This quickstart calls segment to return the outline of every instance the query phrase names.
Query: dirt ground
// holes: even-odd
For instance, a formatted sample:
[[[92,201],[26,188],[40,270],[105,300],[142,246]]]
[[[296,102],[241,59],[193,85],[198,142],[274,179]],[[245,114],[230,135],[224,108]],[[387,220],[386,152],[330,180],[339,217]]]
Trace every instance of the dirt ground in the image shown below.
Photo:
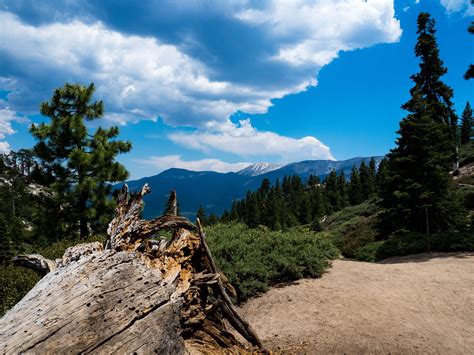
[[[474,253],[426,254],[387,260],[383,263],[375,264],[340,260],[334,261],[332,269],[320,279],[307,279],[299,281],[295,284],[273,289],[259,298],[251,300],[242,306],[239,313],[250,323],[261,337],[266,347],[276,352],[320,354],[330,353],[347,354],[374,353],[392,354],[411,353],[450,354],[474,354]]]

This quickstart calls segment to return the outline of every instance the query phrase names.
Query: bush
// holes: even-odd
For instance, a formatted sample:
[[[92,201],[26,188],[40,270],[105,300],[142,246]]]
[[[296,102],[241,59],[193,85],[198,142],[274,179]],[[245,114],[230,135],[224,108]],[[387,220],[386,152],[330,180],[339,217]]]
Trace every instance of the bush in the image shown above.
[[[22,267],[8,266],[0,266],[0,316],[2,316],[26,295],[31,288],[39,281],[40,277],[33,271]]]
[[[354,253],[354,258],[359,261],[372,262],[378,261],[377,260],[377,255],[378,251],[382,246],[385,242],[383,241],[376,241],[378,242],[373,242],[363,246],[357,249]]]
[[[206,228],[209,246],[213,254],[215,261],[237,291],[237,301],[242,302],[253,296],[266,291],[270,285],[299,279],[305,277],[320,277],[330,265],[330,260],[337,258],[339,254],[338,250],[334,247],[327,235],[306,231],[301,228],[285,231],[271,231],[265,227],[251,229],[240,223],[220,224]]]
[[[323,224],[323,229],[327,232],[331,234],[331,238],[334,244],[341,252],[345,257],[352,258],[356,258],[356,251],[360,248],[376,240],[377,234],[375,226],[377,219],[378,208],[374,200],[370,200],[354,206],[347,207],[340,211],[330,216]]]
[[[430,251],[443,252],[474,251],[474,235],[470,233],[450,232],[442,233],[433,234],[429,236],[425,234],[413,233],[402,233],[393,236],[380,245],[376,252],[376,260],[380,260],[395,256],[402,256],[427,252]]]

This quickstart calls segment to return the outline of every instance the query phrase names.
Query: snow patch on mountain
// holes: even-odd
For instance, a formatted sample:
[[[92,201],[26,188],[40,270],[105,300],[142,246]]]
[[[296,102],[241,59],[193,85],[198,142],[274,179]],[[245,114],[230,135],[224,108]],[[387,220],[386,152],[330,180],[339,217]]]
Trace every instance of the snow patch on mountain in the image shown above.
[[[284,165],[282,164],[271,163],[263,162],[257,162],[259,163],[254,163],[243,169],[237,172],[238,174],[248,176],[256,176],[261,175],[268,172],[276,170],[282,167]]]

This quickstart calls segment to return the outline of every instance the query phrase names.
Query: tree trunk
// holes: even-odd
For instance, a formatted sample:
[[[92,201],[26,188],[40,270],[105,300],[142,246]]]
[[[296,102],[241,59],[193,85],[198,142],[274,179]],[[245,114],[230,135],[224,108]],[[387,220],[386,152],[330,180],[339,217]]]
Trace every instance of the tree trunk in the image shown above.
[[[139,215],[143,205],[143,197],[149,190],[146,184],[140,193],[130,196],[127,187],[123,189],[119,199],[115,217],[109,225],[109,238],[105,250],[100,243],[82,244],[68,249],[61,260],[51,261],[37,256],[24,256],[16,259],[27,266],[31,257],[33,265],[42,265],[46,275],[23,299],[0,320],[0,352],[9,354],[20,353],[161,353],[202,353],[256,351],[253,347],[246,347],[228,332],[223,321],[224,317],[248,341],[263,352],[263,346],[254,331],[237,313],[232,305],[228,293],[233,293],[233,288],[215,266],[198,219],[197,227],[182,216],[166,215],[150,221],[140,220]],[[171,239],[147,240],[163,229],[170,229],[174,231]]]

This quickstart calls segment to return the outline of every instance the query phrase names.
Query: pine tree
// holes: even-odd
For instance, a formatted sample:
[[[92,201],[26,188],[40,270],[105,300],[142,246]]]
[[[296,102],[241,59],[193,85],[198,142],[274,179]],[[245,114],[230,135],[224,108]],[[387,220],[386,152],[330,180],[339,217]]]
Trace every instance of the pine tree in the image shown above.
[[[206,213],[204,208],[201,204],[196,214],[196,216],[200,221],[202,225],[208,225],[208,222]]]
[[[109,220],[103,215],[113,213],[113,206],[109,198],[111,191],[111,182],[123,181],[129,175],[124,167],[114,160],[117,154],[128,152],[131,148],[131,143],[115,140],[119,133],[118,127],[112,127],[108,129],[98,128],[91,136],[83,121],[93,121],[103,116],[103,105],[102,101],[91,102],[94,91],[93,83],[87,87],[77,84],[65,84],[62,88],[56,89],[50,101],[41,103],[41,114],[52,119],[50,124],[42,123],[38,125],[33,124],[30,129],[33,136],[39,141],[34,148],[34,153],[48,172],[54,176],[54,181],[51,186],[57,195],[61,209],[57,211],[56,217],[69,223],[73,230],[78,223],[80,235],[84,239],[89,233],[88,226],[91,221]]]
[[[386,183],[387,183],[389,171],[388,173],[388,162],[387,158],[383,158],[380,163],[377,171],[376,178],[376,188],[379,192],[384,189]]]
[[[342,170],[341,170],[338,176],[337,185],[337,189],[339,193],[340,199],[340,207],[343,208],[347,206],[349,202],[349,200],[347,188],[347,183],[345,177],[344,171]]]
[[[224,212],[221,217],[220,220],[221,223],[226,223],[230,222],[230,215],[228,211],[229,210],[224,210]]]
[[[301,199],[300,207],[299,212],[299,222],[302,224],[307,224],[311,222],[312,220],[312,215],[311,213],[312,211],[310,199],[308,194],[305,194]]]
[[[351,205],[356,205],[361,203],[363,199],[362,196],[362,192],[361,185],[357,168],[354,165],[352,168],[349,185],[348,187],[349,201]]]
[[[460,136],[461,144],[465,144],[470,142],[470,141],[474,135],[473,128],[473,111],[471,107],[469,102],[467,102],[464,110],[462,114],[462,119],[460,132],[461,138]]]
[[[448,174],[454,157],[455,138],[453,136],[453,112],[451,99],[453,95],[452,90],[439,79],[447,72],[440,58],[435,35],[434,20],[426,13],[420,13],[418,20],[418,39],[415,49],[416,56],[420,58],[420,72],[411,76],[414,86],[410,91],[412,97],[401,107],[409,113],[401,122],[395,149],[389,153],[389,177],[382,194],[382,206],[386,209],[381,218],[381,230],[387,234],[401,229],[419,232],[434,232],[447,230],[456,223],[455,216],[457,212],[450,188],[450,178]]]
[[[217,224],[219,222],[219,218],[215,215],[217,214],[211,213],[208,219],[208,225],[212,226],[213,225]]]
[[[468,69],[464,75],[464,78],[467,80],[473,78],[474,78],[474,65],[472,64],[470,64],[468,68]],[[474,34],[474,22],[471,22],[470,26],[468,28],[468,32],[472,34]],[[472,5],[472,0],[471,3]]]
[[[376,174],[377,172],[375,159],[372,157],[369,163],[368,172],[368,183],[370,191],[371,194],[375,193],[377,189],[376,184]]]
[[[239,220],[238,206],[238,202],[235,200],[234,200],[231,207],[231,210],[229,218],[231,221],[235,221]]]
[[[246,223],[249,227],[254,228],[261,224],[261,211],[258,196],[256,193],[252,193],[249,191],[246,198],[245,203],[245,219],[244,219]]]
[[[331,205],[333,211],[337,211],[341,209],[341,197],[338,188],[338,179],[335,170],[332,170],[325,180],[325,190],[326,196],[330,205]]]
[[[321,194],[321,190],[320,186],[316,186],[318,187],[313,187],[310,191],[310,200],[312,208],[312,214],[313,218],[318,218],[318,219],[326,213],[326,211],[325,206],[323,202],[323,198]]]
[[[7,265],[11,263],[11,260],[14,255],[14,250],[10,232],[7,222],[4,215],[0,213],[0,265]]]
[[[370,188],[370,181],[369,172],[367,166],[363,160],[360,164],[359,169],[359,176],[361,188],[362,200],[366,200],[370,194],[371,193]]]

